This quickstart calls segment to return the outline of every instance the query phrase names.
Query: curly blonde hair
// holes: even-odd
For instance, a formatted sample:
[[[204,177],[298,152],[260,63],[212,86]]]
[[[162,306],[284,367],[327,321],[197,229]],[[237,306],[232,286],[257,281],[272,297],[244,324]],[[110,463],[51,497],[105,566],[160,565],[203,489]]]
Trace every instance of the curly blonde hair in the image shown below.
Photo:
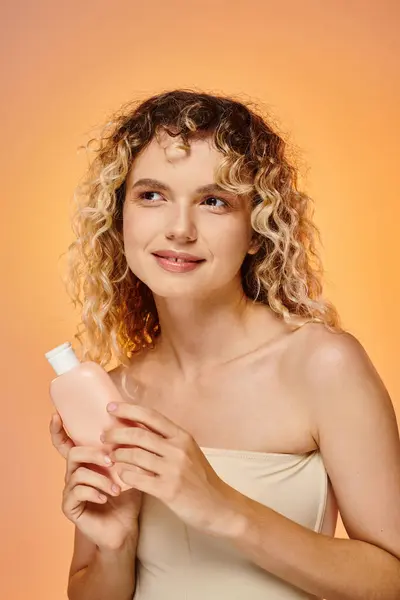
[[[332,304],[322,298],[322,264],[316,249],[316,239],[320,240],[319,232],[311,219],[312,198],[299,190],[297,169],[291,164],[287,155],[287,143],[255,109],[232,98],[187,90],[174,90],[128,104],[112,117],[98,137],[90,140],[86,148],[95,146],[93,158],[82,183],[76,190],[75,198],[77,206],[72,218],[72,228],[76,238],[67,250],[68,265],[65,280],[67,291],[75,308],[79,303],[82,320],[74,337],[83,345],[82,360],[94,360],[104,367],[114,357],[127,366],[130,356],[147,348],[153,348],[161,332],[156,308],[151,290],[130,271],[125,257],[122,230],[122,210],[127,176],[134,160],[161,130],[182,140],[185,148],[197,136],[208,135],[223,156],[216,178],[217,183],[229,191],[250,196],[252,203],[251,223],[259,245],[258,253],[246,256],[241,269],[242,284],[245,294],[255,301],[266,304],[286,322],[302,325],[309,322],[323,322],[331,331],[340,329],[338,313]],[[81,341],[86,332],[87,342]]]

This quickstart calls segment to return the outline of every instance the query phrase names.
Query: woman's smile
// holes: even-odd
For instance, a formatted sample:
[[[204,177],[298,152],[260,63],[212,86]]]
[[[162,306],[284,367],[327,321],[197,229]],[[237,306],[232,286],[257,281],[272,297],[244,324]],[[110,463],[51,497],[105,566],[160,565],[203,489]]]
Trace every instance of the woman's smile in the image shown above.
[[[162,256],[152,253],[157,262],[164,270],[176,273],[185,273],[199,268],[201,264],[205,262],[205,260],[189,260],[182,258],[170,257]]]
[[[205,262],[205,260],[198,256],[192,254],[170,250],[158,250],[152,253],[152,254],[163,269],[171,272],[182,273],[195,270],[201,263]]]

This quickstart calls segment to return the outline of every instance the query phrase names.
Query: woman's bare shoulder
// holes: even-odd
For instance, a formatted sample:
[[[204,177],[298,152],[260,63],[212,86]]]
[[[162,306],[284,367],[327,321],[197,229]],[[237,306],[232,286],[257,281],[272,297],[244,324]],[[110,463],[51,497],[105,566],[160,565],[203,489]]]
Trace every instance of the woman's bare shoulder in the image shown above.
[[[303,391],[311,412],[316,420],[319,429],[331,421],[333,413],[340,413],[344,417],[350,409],[364,412],[369,410],[371,414],[380,409],[393,413],[393,405],[383,382],[366,350],[358,339],[352,334],[346,331],[336,333],[329,330],[322,324],[310,324],[304,327],[304,331],[299,331],[298,339],[294,341],[291,350],[293,364],[299,387]]]
[[[351,333],[345,330],[337,331],[331,331],[323,323],[309,323],[297,331],[292,337],[292,341],[288,350],[288,357],[292,370],[310,398],[316,395],[320,403],[319,395],[326,387],[336,383],[337,378],[350,378],[357,377],[357,373],[363,371],[369,378],[380,379],[367,352],[359,340]]]
[[[290,335],[290,342],[287,346],[285,356],[285,365],[290,376],[290,381],[295,385],[296,393],[302,400],[313,420],[316,419],[316,408],[321,406],[322,398],[327,398],[326,389],[337,376],[342,375],[344,369],[351,364],[353,355],[361,356],[364,352],[361,345],[353,335],[345,331],[335,332],[330,330],[322,323],[308,323],[297,330]],[[314,430],[318,430],[318,423],[314,422]]]
[[[296,331],[292,337],[292,343],[289,348],[289,353],[292,359],[297,361],[298,365],[301,370],[308,367],[312,373],[317,362],[320,368],[324,364],[328,365],[340,360],[346,359],[354,355],[366,355],[365,351],[358,339],[352,334],[346,330],[335,331],[331,331],[322,323],[308,323]]]

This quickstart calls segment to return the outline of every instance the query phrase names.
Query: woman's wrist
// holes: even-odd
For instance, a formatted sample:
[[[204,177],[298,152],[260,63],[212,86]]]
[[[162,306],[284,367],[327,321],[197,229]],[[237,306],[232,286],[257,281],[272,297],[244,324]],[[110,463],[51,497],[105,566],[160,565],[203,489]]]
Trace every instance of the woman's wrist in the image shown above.
[[[128,533],[126,537],[119,542],[115,543],[105,544],[97,547],[97,551],[103,556],[112,558],[121,553],[131,552],[135,553],[137,545],[139,534],[139,525],[135,529]]]

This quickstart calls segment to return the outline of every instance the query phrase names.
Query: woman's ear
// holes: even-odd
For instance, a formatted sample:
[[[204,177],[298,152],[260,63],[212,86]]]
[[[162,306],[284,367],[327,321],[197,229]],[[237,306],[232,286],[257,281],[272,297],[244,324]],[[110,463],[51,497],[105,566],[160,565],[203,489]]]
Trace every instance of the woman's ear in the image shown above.
[[[247,253],[253,255],[257,253],[261,246],[261,240],[255,235],[254,234],[250,243],[249,248]]]

